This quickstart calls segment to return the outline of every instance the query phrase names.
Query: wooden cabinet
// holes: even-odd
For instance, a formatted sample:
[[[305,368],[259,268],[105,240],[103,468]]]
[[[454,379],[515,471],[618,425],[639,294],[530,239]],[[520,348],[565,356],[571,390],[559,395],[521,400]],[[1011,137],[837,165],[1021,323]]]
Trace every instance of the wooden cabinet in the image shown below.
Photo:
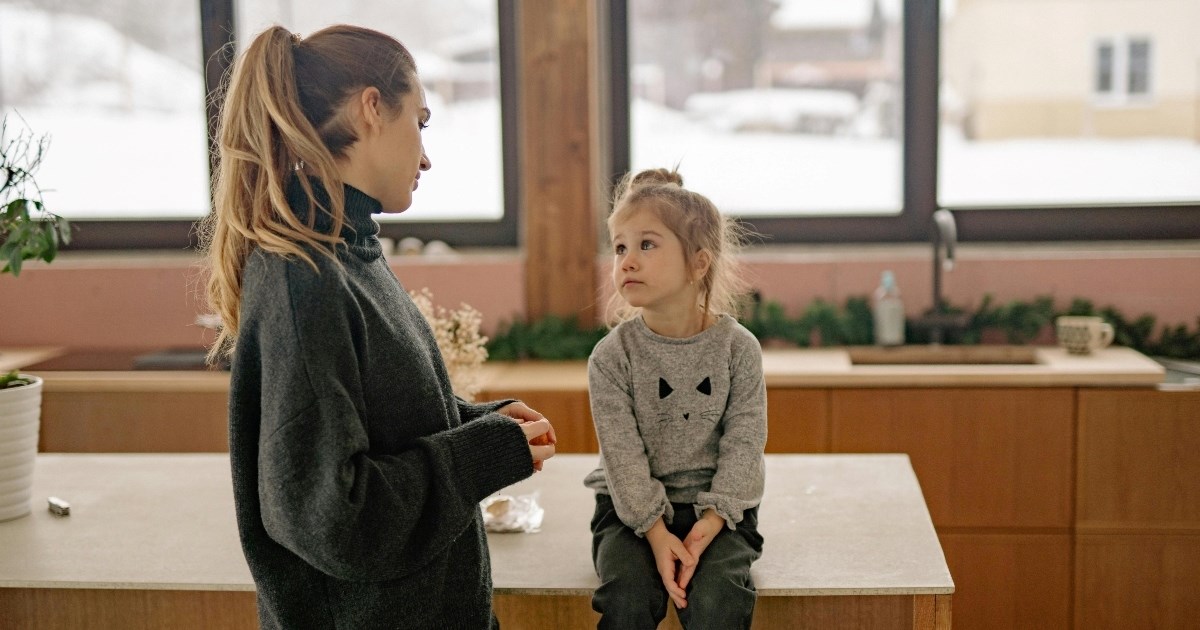
[[[1062,628],[1070,626],[1072,582],[1071,543],[1075,398],[1074,388],[888,388],[884,389],[836,389],[831,392],[831,451],[844,453],[903,452],[910,456],[955,583],[954,628]]]
[[[1079,397],[1075,564],[1075,628],[1194,628],[1200,604],[1200,392],[1166,392],[1147,390],[1102,389],[1081,391]]]
[[[830,451],[830,430],[829,421],[830,389],[798,389],[772,388],[767,390],[768,408],[768,439],[766,449],[767,453],[821,453]]]
[[[82,378],[64,378],[49,376],[43,392],[39,446],[40,452],[228,452],[228,434],[227,387],[222,383],[197,387],[189,381],[134,381],[118,385],[103,383],[88,383]]]
[[[956,629],[1004,628],[1058,630],[1070,627],[1071,601],[1071,536],[1067,534],[941,533],[939,537],[955,585],[953,622]]]
[[[1070,388],[1018,389],[939,388],[935,389],[889,389],[833,390],[831,408],[832,452],[908,452],[936,527],[1042,527],[1067,528],[1071,526],[1074,393]]]

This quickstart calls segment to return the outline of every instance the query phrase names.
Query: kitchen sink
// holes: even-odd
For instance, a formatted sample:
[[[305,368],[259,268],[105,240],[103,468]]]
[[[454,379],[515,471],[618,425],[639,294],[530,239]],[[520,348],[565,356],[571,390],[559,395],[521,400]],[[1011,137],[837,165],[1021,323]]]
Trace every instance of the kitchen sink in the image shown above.
[[[930,344],[928,345],[910,345],[889,347],[875,346],[848,346],[846,350],[853,365],[961,365],[986,364],[1008,365],[1037,364],[1036,347],[1024,345],[952,345]]]

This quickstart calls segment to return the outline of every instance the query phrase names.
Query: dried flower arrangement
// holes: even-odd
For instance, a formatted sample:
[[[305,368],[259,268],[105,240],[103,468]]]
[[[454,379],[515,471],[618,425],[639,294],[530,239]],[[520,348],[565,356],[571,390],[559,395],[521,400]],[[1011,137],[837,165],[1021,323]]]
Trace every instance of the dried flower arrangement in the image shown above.
[[[433,304],[433,295],[427,287],[417,291],[409,291],[416,305],[431,327],[447,368],[454,392],[464,400],[471,401],[480,390],[479,375],[480,368],[489,355],[485,345],[489,339],[479,333],[482,317],[479,311],[464,303],[455,311]]]

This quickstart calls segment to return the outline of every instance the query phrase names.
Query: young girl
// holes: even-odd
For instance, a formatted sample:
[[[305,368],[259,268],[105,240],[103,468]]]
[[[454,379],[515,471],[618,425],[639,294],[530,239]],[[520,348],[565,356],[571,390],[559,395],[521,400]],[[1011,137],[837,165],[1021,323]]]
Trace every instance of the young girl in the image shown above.
[[[491,609],[491,576],[479,502],[491,493],[533,474],[535,463],[554,455],[554,445],[530,446],[530,440],[554,439],[548,420],[517,401],[469,404],[453,395],[447,372],[430,328],[383,258],[372,214],[407,210],[421,172],[431,168],[420,135],[431,118],[411,54],[393,38],[365,28],[334,26],[302,38],[276,26],[255,37],[230,76],[219,125],[220,162],[212,214],[205,223],[204,242],[210,265],[208,297],[224,324],[210,357],[231,356],[230,451],[236,515],[244,553],[256,584],[261,628],[486,628],[498,625]]]
[[[601,467],[589,474],[584,483],[596,491],[596,509],[592,522],[594,563],[601,583],[593,598],[593,608],[601,614],[600,628],[655,628],[665,616],[668,595],[674,603],[684,628],[749,628],[757,595],[748,570],[761,553],[762,539],[757,530],[757,507],[763,491],[766,430],[766,397],[760,345],[733,317],[738,286],[733,250],[740,240],[735,223],[723,217],[706,197],[683,188],[679,173],[660,169],[641,172],[623,180],[608,224],[614,256],[612,274],[621,321],[595,348],[589,360],[589,393],[601,454]]]

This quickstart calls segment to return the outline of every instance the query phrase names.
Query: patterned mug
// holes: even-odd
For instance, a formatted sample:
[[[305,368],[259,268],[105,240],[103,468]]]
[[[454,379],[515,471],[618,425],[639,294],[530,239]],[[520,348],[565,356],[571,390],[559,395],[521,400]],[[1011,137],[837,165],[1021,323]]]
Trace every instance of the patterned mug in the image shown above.
[[[1070,354],[1085,355],[1108,346],[1114,339],[1114,328],[1100,317],[1092,316],[1063,316],[1056,319],[1056,328],[1058,343]]]

